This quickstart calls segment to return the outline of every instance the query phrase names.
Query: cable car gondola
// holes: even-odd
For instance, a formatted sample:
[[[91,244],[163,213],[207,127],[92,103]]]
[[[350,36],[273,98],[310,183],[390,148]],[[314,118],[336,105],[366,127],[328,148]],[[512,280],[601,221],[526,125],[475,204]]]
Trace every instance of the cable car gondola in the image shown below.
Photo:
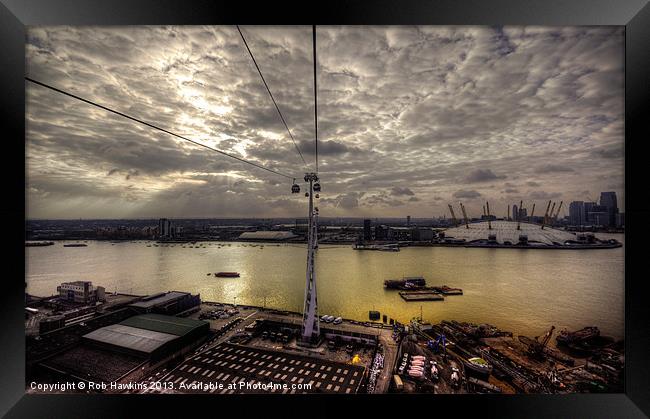
[[[295,183],[295,179],[294,178],[294,182],[291,188],[292,193],[299,193],[300,191],[300,187],[299,185]]]
[[[320,192],[321,190],[321,186],[319,182],[315,182],[313,186],[313,190],[316,192]]]

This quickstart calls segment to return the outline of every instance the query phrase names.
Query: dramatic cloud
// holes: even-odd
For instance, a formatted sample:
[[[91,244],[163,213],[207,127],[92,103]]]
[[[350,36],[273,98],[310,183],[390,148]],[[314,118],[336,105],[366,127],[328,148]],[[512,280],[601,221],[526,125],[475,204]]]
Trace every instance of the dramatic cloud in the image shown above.
[[[533,191],[528,194],[529,199],[551,199],[560,197],[563,194],[555,192],[554,193],[550,193],[543,191]]]
[[[615,27],[348,27],[318,26],[318,164],[322,187],[319,204],[322,216],[429,216],[446,214],[449,202],[464,198],[470,217],[481,213],[484,198],[495,213],[504,213],[513,199],[585,199],[583,191],[615,190],[623,204],[624,29]],[[242,29],[306,163],[300,158],[234,26],[31,27],[27,30],[26,71],[29,76],[158,125],[196,141],[288,175],[277,176],[27,82],[26,87],[27,215],[32,218],[221,217],[305,217],[305,195],[289,193],[293,176],[302,184],[304,173],[315,169],[313,73],[311,27],[246,27]]]
[[[478,169],[469,173],[469,175],[464,180],[469,183],[484,182],[505,178],[507,176],[498,176],[489,169]]]
[[[405,187],[400,187],[396,186],[391,189],[391,195],[398,196],[405,196],[403,195],[411,196],[415,195],[413,191],[409,188]]]
[[[477,198],[482,196],[480,193],[474,190],[462,190],[454,193],[453,196],[455,198],[463,198],[472,199]]]

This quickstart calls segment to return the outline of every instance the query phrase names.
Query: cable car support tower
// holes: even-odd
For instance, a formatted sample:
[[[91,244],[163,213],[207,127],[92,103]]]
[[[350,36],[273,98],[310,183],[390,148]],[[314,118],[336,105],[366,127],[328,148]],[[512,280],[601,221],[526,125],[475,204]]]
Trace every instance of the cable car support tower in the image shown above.
[[[308,189],[305,195],[309,198],[308,250],[307,256],[306,279],[302,326],[302,344],[306,345],[317,346],[321,341],[317,302],[317,286],[316,282],[315,257],[318,246],[318,208],[314,206],[314,193],[318,199],[321,188],[318,176],[318,138],[317,83],[316,38],[316,28],[314,24],[312,28],[313,50],[314,90],[314,97],[315,103],[314,110],[315,144],[315,172],[306,173],[304,179],[308,185]]]

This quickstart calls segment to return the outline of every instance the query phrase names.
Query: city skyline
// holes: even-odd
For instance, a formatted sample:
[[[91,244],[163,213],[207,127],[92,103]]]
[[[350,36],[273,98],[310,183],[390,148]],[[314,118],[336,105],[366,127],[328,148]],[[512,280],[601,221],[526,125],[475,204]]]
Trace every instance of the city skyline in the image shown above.
[[[319,206],[324,217],[387,217],[448,215],[447,204],[462,201],[470,214],[480,215],[482,205],[489,200],[492,213],[502,217],[510,204],[565,200],[564,215],[571,201],[597,201],[601,191],[616,191],[619,209],[624,213],[623,154],[623,29],[606,27],[570,28],[516,27],[318,27],[319,136],[320,172],[323,186]],[[193,139],[301,178],[301,162],[234,27],[152,27],[110,28],[30,27],[27,42],[27,75],[158,124]],[[27,90],[27,218],[305,217],[306,199],[289,194],[290,182],[168,137],[29,83]],[[248,42],[308,163],[313,166],[313,96],[310,27],[242,27]]]

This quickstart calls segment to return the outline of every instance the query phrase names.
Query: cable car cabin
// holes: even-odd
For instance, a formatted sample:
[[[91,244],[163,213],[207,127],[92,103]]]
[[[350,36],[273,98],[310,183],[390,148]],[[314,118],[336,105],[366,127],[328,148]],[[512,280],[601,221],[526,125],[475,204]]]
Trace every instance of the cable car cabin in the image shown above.
[[[316,192],[320,192],[321,190],[321,188],[320,183],[316,182],[313,186],[313,190]]]
[[[309,197],[309,193],[307,191],[305,194],[305,197]]]
[[[291,188],[292,193],[299,193],[300,191],[300,186],[297,184],[293,184]]]

